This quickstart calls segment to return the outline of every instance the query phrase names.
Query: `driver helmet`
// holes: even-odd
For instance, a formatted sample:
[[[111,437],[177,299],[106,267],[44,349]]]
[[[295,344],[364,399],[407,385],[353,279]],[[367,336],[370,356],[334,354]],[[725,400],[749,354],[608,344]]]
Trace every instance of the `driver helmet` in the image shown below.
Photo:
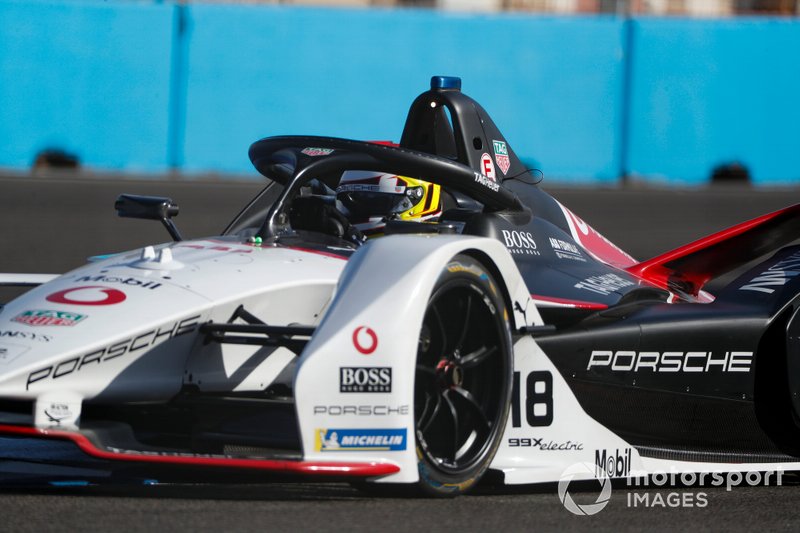
[[[366,235],[371,236],[382,233],[387,220],[399,220],[423,222],[436,218],[441,214],[440,186],[429,182],[389,173],[380,173],[372,171],[345,171],[336,190],[337,208],[346,215],[350,222]]]

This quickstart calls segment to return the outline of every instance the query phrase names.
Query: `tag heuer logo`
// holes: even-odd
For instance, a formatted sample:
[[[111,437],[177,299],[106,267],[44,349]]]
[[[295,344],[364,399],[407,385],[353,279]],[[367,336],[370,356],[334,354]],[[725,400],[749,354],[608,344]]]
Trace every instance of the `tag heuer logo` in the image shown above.
[[[501,141],[493,140],[493,145],[495,154],[498,155],[508,155],[507,146],[505,142]]]
[[[32,326],[72,326],[79,322],[88,316],[76,313],[60,311],[46,310],[30,310],[22,313],[13,318],[12,321]]]

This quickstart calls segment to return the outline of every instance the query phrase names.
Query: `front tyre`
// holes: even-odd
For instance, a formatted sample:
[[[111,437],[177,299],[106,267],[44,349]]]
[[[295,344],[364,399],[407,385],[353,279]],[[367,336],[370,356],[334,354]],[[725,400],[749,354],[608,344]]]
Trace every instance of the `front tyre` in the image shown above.
[[[499,287],[486,267],[470,256],[461,254],[454,257],[442,271],[431,294],[421,328],[416,365],[414,396],[416,446],[421,490],[430,495],[449,497],[463,493],[477,482],[489,466],[500,444],[508,415],[511,391],[512,359],[512,342],[507,308]]]

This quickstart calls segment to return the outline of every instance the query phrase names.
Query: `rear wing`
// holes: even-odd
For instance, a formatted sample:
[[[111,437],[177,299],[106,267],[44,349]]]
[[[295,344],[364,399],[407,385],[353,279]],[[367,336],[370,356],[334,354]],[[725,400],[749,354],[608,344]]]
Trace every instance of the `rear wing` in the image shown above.
[[[676,290],[696,296],[708,281],[737,268],[788,243],[800,238],[800,203],[747,221],[680,247],[651,259],[625,268],[629,273],[663,288]]]

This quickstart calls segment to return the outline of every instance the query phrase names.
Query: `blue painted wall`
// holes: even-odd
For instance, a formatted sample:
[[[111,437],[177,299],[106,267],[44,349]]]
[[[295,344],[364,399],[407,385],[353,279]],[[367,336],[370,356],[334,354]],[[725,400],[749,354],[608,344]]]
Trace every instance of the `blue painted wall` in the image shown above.
[[[518,153],[534,157],[545,174],[602,180],[615,180],[618,168],[615,131],[618,127],[620,72],[620,23],[613,19],[568,19],[510,16],[497,17],[444,14],[430,11],[348,10],[280,8],[249,9],[228,5],[193,5],[190,14],[185,169],[192,171],[215,168],[238,172],[250,168],[245,149],[255,138],[283,134],[320,134],[362,139],[399,140],[409,104],[428,84],[431,74],[461,75],[465,92],[479,101],[490,112]]]
[[[735,161],[746,164],[759,184],[800,181],[800,73],[800,22],[774,19],[695,20],[460,14],[421,10],[335,9],[240,5],[100,2],[93,0],[4,0],[0,5],[0,167],[26,168],[41,148],[58,147],[75,152],[86,166],[134,171],[255,174],[247,159],[248,144],[261,137],[280,134],[321,134],[356,138],[398,140],[409,104],[435,74],[462,76],[465,92],[482,102],[522,157],[535,162],[549,180],[615,182],[621,174],[674,183],[705,183],[714,165]]]
[[[689,20],[673,19],[641,19],[634,21],[634,37],[630,113],[629,172],[656,181],[669,181],[675,183],[695,183],[705,181],[716,165],[737,161],[748,167],[755,183],[787,183],[800,181],[800,22],[788,19]]]
[[[76,153],[87,166],[142,171],[162,171],[167,169],[168,119],[173,6],[118,3],[47,2],[21,2],[6,0],[0,3],[0,166],[20,168],[29,166],[38,151],[47,147],[58,147]]]

